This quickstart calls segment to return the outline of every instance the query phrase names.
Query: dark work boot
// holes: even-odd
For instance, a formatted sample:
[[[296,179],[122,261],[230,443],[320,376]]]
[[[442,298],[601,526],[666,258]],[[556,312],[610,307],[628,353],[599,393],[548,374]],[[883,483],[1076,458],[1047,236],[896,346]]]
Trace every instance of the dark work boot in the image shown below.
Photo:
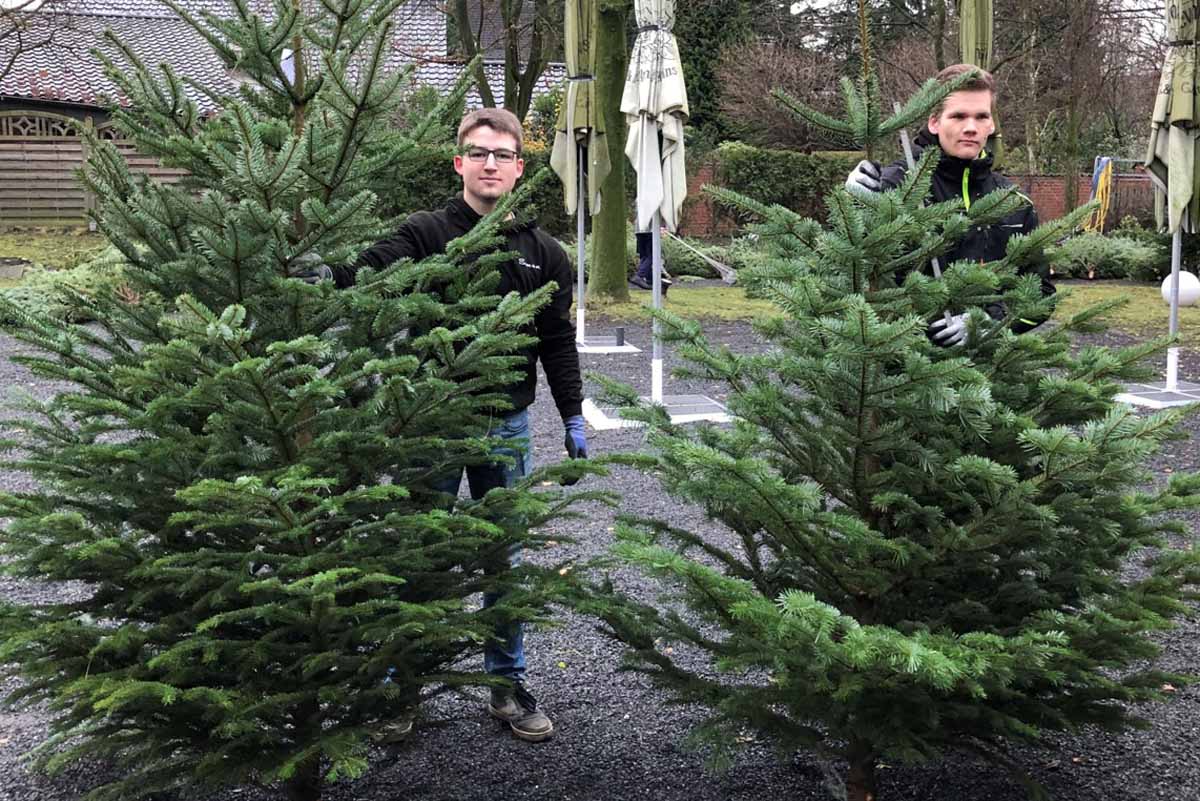
[[[552,738],[554,731],[553,724],[543,711],[538,710],[536,700],[520,682],[516,682],[511,688],[492,688],[488,710],[492,716],[507,723],[516,737],[531,742],[539,742]]]

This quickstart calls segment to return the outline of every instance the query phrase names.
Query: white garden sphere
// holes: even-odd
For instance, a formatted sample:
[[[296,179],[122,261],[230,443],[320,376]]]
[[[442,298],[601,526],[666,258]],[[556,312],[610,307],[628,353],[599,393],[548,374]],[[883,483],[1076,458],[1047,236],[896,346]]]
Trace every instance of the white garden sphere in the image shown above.
[[[1182,270],[1179,275],[1179,306],[1191,306],[1200,301],[1200,281],[1195,274]],[[1161,294],[1163,299],[1168,305],[1171,301],[1172,280],[1169,274],[1161,284]]]

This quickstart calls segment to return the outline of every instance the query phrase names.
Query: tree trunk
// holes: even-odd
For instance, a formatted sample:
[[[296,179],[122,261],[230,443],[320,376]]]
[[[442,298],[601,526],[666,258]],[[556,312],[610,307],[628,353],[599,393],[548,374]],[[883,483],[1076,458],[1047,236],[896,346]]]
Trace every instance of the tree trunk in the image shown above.
[[[318,801],[321,797],[321,788],[320,765],[319,760],[313,759],[298,767],[294,775],[285,784],[285,793],[288,801]]]
[[[298,765],[294,773],[286,782],[284,788],[288,801],[319,801],[322,789],[321,760],[319,754]],[[290,714],[295,730],[295,747],[299,748],[308,733],[315,731],[319,734],[321,726],[320,707],[314,697],[299,702]]]
[[[457,29],[460,43],[466,60],[472,60],[479,52],[479,44],[475,33],[471,28],[467,0],[455,0],[452,11]],[[481,60],[475,67],[476,85],[483,107],[496,107],[495,98]]]
[[[1067,155],[1064,211],[1068,213],[1076,208],[1078,204],[1078,182],[1080,147],[1080,131],[1082,124],[1082,115],[1078,99],[1073,98],[1068,109],[1066,137],[1066,151]]]
[[[934,56],[936,68],[939,72],[946,67],[944,42],[947,16],[946,0],[937,0],[934,22],[933,39]]]
[[[847,778],[846,795],[847,801],[876,801],[878,788],[877,783],[875,755],[865,746],[859,746],[852,743],[849,756],[849,769]]]
[[[592,261],[588,293],[619,300],[628,300],[626,239],[628,208],[625,196],[625,154],[626,125],[620,106],[628,62],[626,35],[629,0],[605,0],[600,7],[597,47],[597,90],[605,121],[611,170],[602,187],[601,212],[594,217]]]

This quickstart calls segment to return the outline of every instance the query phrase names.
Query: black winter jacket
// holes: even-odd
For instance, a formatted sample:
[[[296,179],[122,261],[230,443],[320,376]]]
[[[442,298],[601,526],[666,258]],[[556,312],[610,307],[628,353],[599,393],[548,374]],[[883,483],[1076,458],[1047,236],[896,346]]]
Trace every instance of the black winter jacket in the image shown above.
[[[934,173],[931,188],[931,200],[940,203],[960,196],[968,209],[972,202],[987,194],[1013,185],[1009,180],[991,171],[993,157],[984,150],[980,158],[970,161],[950,156],[943,152]],[[995,225],[971,228],[965,237],[954,245],[941,260],[944,266],[960,260],[986,262],[1004,258],[1009,238],[1015,235],[1028,234],[1038,226],[1038,217],[1031,203],[1027,203]],[[884,168],[880,180],[885,191],[901,186],[907,171],[907,161],[902,159]],[[923,128],[913,142],[914,158],[919,161],[926,146],[940,147],[936,135]],[[1048,266],[1044,264],[1035,269],[1041,279],[1041,289],[1043,297],[1055,294],[1055,288],[1048,278]],[[1012,326],[1016,334],[1031,330],[1042,322],[1019,321]],[[985,309],[994,319],[1001,319],[1006,315],[1002,304],[991,304]]]
[[[507,389],[515,410],[524,409],[534,401],[536,386],[536,363],[540,358],[556,405],[563,419],[582,414],[582,382],[573,324],[570,317],[573,272],[562,246],[532,223],[516,224],[506,231],[507,238],[505,250],[518,253],[518,259],[502,264],[497,293],[502,296],[514,291],[525,297],[553,280],[557,285],[551,300],[537,315],[528,333],[538,337],[538,343],[523,351],[527,359],[524,378]],[[352,267],[334,268],[334,279],[339,287],[351,286],[358,268],[365,266],[379,269],[406,257],[416,261],[443,252],[450,241],[471,231],[482,217],[460,196],[450,201],[442,211],[415,213],[407,218],[391,237],[376,244],[363,253]]]

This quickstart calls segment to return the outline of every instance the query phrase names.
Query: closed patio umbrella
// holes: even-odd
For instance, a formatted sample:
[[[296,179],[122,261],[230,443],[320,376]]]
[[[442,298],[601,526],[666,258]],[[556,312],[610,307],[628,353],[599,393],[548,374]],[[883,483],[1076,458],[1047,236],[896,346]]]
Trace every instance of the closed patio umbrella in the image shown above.
[[[600,210],[600,188],[611,169],[602,112],[599,107],[594,77],[596,60],[596,36],[599,24],[599,0],[565,0],[564,19],[564,51],[568,80],[565,96],[557,118],[555,139],[549,164],[563,182],[565,210],[577,214],[577,342],[585,341],[584,282],[585,206],[593,215]]]
[[[1166,3],[1167,51],[1152,116],[1149,145],[1145,164],[1165,208],[1165,226],[1172,235],[1172,285],[1169,332],[1173,337],[1178,333],[1179,277],[1183,231],[1195,234],[1200,217],[1195,191],[1200,184],[1195,173],[1200,162],[1196,157],[1197,142],[1200,137],[1196,92],[1197,36],[1197,0],[1170,0]],[[1175,390],[1178,380],[1178,348],[1173,347],[1168,350],[1167,390]]]
[[[987,70],[992,59],[993,43],[993,24],[994,17],[992,0],[959,0],[959,33],[960,55],[962,62],[972,64]]]
[[[637,231],[652,233],[653,271],[653,304],[656,309],[662,305],[661,279],[662,267],[660,226],[676,232],[686,188],[683,128],[688,116],[688,106],[677,42],[673,33],[675,0],[635,0],[637,35],[631,55],[621,106],[629,125],[625,153],[637,174],[635,226]],[[651,398],[657,402],[662,402],[662,350],[659,324],[656,318],[654,325]]]

